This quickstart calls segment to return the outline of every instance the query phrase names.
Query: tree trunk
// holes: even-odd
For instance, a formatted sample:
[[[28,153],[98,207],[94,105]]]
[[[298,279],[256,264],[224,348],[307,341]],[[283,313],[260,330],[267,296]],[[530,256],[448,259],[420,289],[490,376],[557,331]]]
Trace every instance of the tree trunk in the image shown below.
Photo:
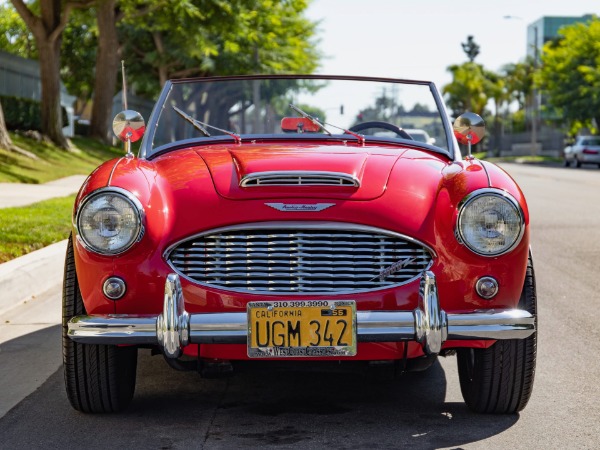
[[[10,150],[12,146],[12,142],[7,130],[1,103],[0,104],[0,149]]]
[[[41,101],[42,106],[41,111],[41,120],[42,132],[53,141],[57,145],[65,149],[69,149],[70,145],[68,141],[65,137],[62,130],[63,125],[60,98],[60,38],[53,42],[37,42],[39,53],[39,60],[41,80],[41,92],[42,96]]]
[[[70,145],[68,141],[64,136],[62,130],[62,117],[60,101],[60,52],[62,32],[65,28],[70,11],[74,4],[68,2],[63,6],[60,0],[43,0],[39,1],[40,16],[35,15],[22,0],[11,0],[15,8],[35,38],[39,54],[39,61],[42,97],[41,102],[41,121],[42,133],[49,137],[54,143],[63,148],[69,149]]]
[[[166,52],[163,41],[162,36],[159,32],[153,32],[152,34],[156,49],[159,56],[159,60],[162,60],[165,53]],[[159,62],[158,71],[161,90],[168,80],[168,67],[163,63]]]
[[[119,43],[116,25],[116,14],[115,10],[116,0],[97,1],[97,20],[99,35],[98,50],[96,64],[94,90],[90,132],[91,137],[98,139],[106,143],[110,143],[110,124],[113,100],[117,81],[119,58]]]

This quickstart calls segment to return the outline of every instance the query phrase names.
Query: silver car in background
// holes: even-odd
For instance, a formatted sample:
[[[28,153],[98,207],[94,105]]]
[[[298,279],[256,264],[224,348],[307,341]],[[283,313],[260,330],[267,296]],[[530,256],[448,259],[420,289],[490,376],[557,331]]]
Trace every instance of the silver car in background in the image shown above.
[[[582,164],[597,164],[600,168],[600,136],[579,136],[573,145],[567,146],[564,150],[564,163],[568,168],[572,162],[577,167],[581,167]]]

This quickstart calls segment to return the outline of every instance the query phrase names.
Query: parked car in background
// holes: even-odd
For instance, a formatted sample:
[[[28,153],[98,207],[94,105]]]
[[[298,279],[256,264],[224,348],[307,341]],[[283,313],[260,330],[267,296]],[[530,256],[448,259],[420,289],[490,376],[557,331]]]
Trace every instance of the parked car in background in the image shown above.
[[[482,413],[513,413],[524,408],[532,393],[536,356],[536,286],[529,244],[529,213],[523,193],[511,177],[497,166],[462,154],[457,143],[475,144],[484,136],[485,125],[478,115],[466,112],[452,124],[434,83],[376,78],[290,75],[200,78],[167,82],[146,127],[142,116],[131,110],[118,114],[113,124],[116,135],[126,143],[126,155],[97,167],[83,185],[75,201],[72,234],[67,247],[63,296],[63,362],[67,395],[73,408],[85,412],[112,412],[124,409],[134,397],[138,348],[150,349],[175,370],[194,370],[206,377],[232,373],[241,360],[286,362],[291,367],[328,361],[394,366],[399,373],[428,368],[441,356],[457,356],[461,391],[469,408]],[[362,121],[359,112],[373,109],[374,94],[396,91],[395,104],[411,99],[403,111],[423,104],[433,112],[431,128],[443,130],[435,145],[424,143],[381,116]],[[137,157],[130,152],[130,144],[143,137]]]
[[[432,145],[434,145],[436,140],[428,134],[425,130],[419,129],[405,129],[405,130],[411,137],[413,139],[417,141]]]
[[[564,163],[567,168],[572,164],[576,167],[580,167],[584,164],[596,164],[600,168],[600,136],[579,136],[571,146],[567,146],[564,150]]]

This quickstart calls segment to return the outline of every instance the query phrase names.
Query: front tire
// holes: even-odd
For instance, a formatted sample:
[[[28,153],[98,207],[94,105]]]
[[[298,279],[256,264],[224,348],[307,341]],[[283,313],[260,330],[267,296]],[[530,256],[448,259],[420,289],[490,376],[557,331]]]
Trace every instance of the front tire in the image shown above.
[[[79,411],[87,413],[104,413],[121,411],[128,406],[132,399],[135,389],[137,358],[137,347],[120,347],[108,345],[93,345],[76,343],[67,336],[67,323],[74,316],[86,314],[78,283],[74,260],[72,237],[69,237],[65,263],[65,272],[63,288],[62,336],[64,377],[67,396],[73,408]]]
[[[536,331],[529,337],[525,339],[502,340],[497,342],[487,349],[459,349],[457,353],[459,377],[462,395],[468,407],[475,412],[505,414],[515,413],[524,409],[528,402],[532,392],[535,372],[537,336],[536,295],[535,276],[531,256],[529,256],[525,280],[519,303],[519,309],[524,309],[531,313],[535,318]]]

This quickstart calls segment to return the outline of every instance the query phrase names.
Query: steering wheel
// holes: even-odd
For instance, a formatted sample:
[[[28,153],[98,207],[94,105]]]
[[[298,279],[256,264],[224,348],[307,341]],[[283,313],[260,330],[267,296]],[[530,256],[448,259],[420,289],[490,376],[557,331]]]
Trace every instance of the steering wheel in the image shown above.
[[[352,126],[349,130],[355,132],[359,132],[366,129],[373,128],[379,128],[394,132],[402,138],[407,139],[413,140],[413,138],[405,131],[401,128],[393,124],[381,121],[371,121],[365,122]]]

